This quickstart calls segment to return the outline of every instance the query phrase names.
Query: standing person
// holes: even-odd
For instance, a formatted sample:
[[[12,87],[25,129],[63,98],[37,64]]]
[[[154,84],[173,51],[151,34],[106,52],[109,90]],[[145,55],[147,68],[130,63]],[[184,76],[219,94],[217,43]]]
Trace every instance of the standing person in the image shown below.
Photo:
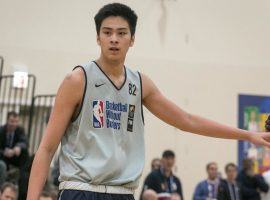
[[[0,200],[17,200],[18,191],[17,186],[14,185],[14,184],[6,182],[6,183],[3,184],[0,191]]]
[[[267,171],[263,173],[263,177],[268,186],[270,187],[270,170],[267,170]],[[269,189],[267,193],[262,192],[261,195],[261,199],[264,200],[269,200],[270,198],[270,191]]]
[[[173,172],[173,168],[175,164],[175,154],[172,150],[167,150],[163,152],[161,161],[162,165],[161,168],[153,171],[146,177],[143,188],[143,191],[141,195],[142,199],[146,200],[154,198],[149,194],[149,193],[153,191],[158,194],[163,193],[174,194],[178,194],[176,195],[180,197],[181,200],[185,199],[183,197],[182,186],[179,178],[174,175]],[[148,198],[144,197],[147,196]]]
[[[19,175],[20,173],[19,181],[19,185],[20,189],[19,194],[19,200],[22,200],[26,198],[27,188],[27,183],[29,176],[27,171],[28,159],[29,161],[28,152],[28,147],[27,149],[28,144],[24,129],[23,127],[19,126],[19,117],[18,113],[12,111],[7,114],[7,122],[5,125],[0,127],[0,165],[2,168],[0,171],[0,176],[2,179],[6,178],[6,174],[9,169],[11,165],[19,168]]]
[[[270,133],[254,133],[226,126],[185,112],[165,97],[150,79],[145,75],[131,70],[125,66],[125,60],[128,49],[134,45],[137,16],[131,8],[119,3],[107,4],[96,14],[95,19],[97,34],[97,42],[101,49],[100,57],[96,60],[75,68],[63,81],[57,93],[55,104],[42,140],[36,154],[32,169],[29,185],[28,200],[38,200],[47,176],[51,160],[61,140],[60,163],[60,181],[61,199],[69,200],[86,196],[90,199],[133,199],[134,191],[138,186],[144,165],[144,136],[143,105],[158,117],[167,123],[181,130],[207,136],[223,138],[247,140],[257,144],[269,146]]]
[[[161,160],[158,158],[154,158],[151,162],[151,171],[160,169],[161,165]]]
[[[218,168],[217,163],[213,162],[209,162],[206,167],[207,175],[208,175],[207,179],[202,181],[196,186],[193,198],[193,200],[213,200],[217,199],[217,193],[220,180],[219,181],[218,174]]]
[[[223,180],[221,180],[219,185],[218,190],[217,200],[242,200],[241,195],[239,187],[236,181],[237,173],[237,166],[233,163],[228,163],[225,168],[225,171],[227,178]]]
[[[242,198],[245,200],[261,200],[260,192],[268,193],[269,187],[262,176],[254,173],[254,162],[250,159],[247,158],[243,160],[243,168],[239,173],[237,177],[237,181],[239,185],[241,193]]]

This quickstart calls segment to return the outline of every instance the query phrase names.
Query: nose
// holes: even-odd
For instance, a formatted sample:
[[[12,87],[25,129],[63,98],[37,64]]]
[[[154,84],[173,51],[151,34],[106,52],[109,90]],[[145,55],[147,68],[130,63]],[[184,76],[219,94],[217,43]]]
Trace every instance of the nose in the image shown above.
[[[114,33],[111,35],[110,42],[112,44],[117,44],[118,42],[118,38],[116,33]]]

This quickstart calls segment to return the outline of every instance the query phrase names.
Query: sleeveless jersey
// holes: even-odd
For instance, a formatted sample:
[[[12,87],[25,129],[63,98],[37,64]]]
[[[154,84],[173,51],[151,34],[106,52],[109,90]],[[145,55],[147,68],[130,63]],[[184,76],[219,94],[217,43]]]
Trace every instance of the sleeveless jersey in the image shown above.
[[[140,74],[125,67],[125,80],[121,88],[117,88],[96,62],[90,62],[81,66],[85,74],[86,81],[82,106],[78,115],[69,125],[61,141],[60,160],[60,182],[71,181],[94,184],[95,185],[121,186],[134,189],[138,187],[139,179],[142,173],[144,165],[144,129],[142,99],[142,87]]]

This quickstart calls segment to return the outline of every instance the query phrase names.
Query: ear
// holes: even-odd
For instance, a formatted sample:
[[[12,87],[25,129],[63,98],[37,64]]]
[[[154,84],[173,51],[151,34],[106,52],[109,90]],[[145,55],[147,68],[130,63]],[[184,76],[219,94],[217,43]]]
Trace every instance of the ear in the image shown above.
[[[97,43],[100,47],[100,36],[98,34],[96,37]]]
[[[131,47],[134,45],[135,39],[135,35],[131,36],[130,48]]]

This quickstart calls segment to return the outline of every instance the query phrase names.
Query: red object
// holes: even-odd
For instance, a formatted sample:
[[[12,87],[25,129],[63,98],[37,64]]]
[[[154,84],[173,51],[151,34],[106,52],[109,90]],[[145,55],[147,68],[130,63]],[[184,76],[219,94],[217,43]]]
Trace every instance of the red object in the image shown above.
[[[168,193],[161,193],[156,196],[158,196],[158,200],[171,200],[171,195]]]

